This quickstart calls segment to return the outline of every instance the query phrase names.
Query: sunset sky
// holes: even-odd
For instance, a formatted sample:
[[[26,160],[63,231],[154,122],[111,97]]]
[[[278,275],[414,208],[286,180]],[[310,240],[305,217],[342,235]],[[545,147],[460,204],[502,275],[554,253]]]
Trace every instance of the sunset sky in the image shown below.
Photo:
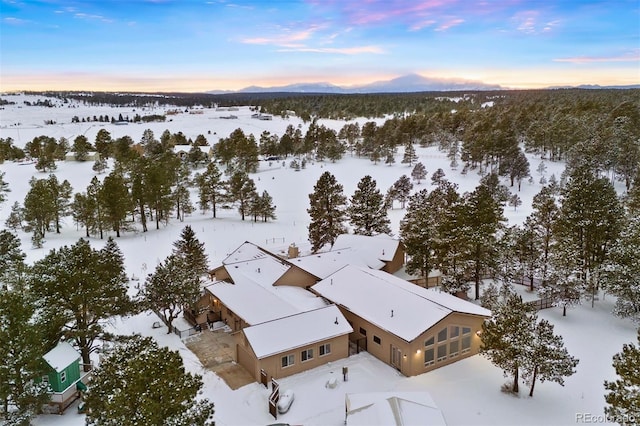
[[[207,91],[217,89],[236,90],[251,85],[271,86],[305,82],[326,82],[345,86],[371,83],[413,73],[432,78],[473,80],[515,89],[584,84],[619,85],[640,84],[640,0],[542,0],[236,0],[134,0],[69,1],[47,0],[0,0],[0,91],[39,90]]]

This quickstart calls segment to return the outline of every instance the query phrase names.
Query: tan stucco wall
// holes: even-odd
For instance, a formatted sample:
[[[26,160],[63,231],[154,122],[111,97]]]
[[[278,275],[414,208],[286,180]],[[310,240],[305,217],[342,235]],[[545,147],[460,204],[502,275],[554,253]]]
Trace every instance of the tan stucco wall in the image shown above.
[[[482,328],[483,317],[457,313],[451,313],[441,321],[423,333],[411,342],[407,342],[395,335],[374,325],[367,321],[341,308],[344,315],[355,331],[350,335],[351,340],[356,340],[365,337],[360,332],[360,328],[366,329],[367,352],[389,365],[392,365],[391,358],[391,346],[398,348],[402,354],[399,370],[406,376],[414,376],[452,363],[478,353],[481,339],[475,333]],[[434,336],[442,329],[453,325],[471,328],[471,347],[469,353],[462,354],[460,350],[458,356],[441,361],[428,366],[424,366],[424,343],[429,337]],[[374,342],[374,335],[380,338],[380,344]],[[435,347],[439,346],[436,341]]]
[[[269,381],[272,377],[277,379],[299,373],[325,364],[328,362],[334,362],[348,357],[349,351],[348,335],[344,335],[287,351],[265,358],[257,360],[255,354],[245,338],[244,333],[241,332],[236,334],[235,340],[238,346],[236,353],[238,357],[240,351],[244,351],[244,356],[251,360],[247,363],[242,363],[247,369],[247,364],[254,364],[255,366],[250,372],[256,381],[260,381],[260,370],[263,369],[266,371]],[[295,358],[295,364],[283,368],[281,364],[281,358],[290,354],[294,354]],[[313,349],[313,359],[301,362],[301,352],[308,349]],[[331,353],[320,357],[319,350],[320,346],[327,343],[331,345]]]
[[[275,281],[274,285],[286,285],[295,286],[299,287],[306,288],[313,285],[318,282],[318,278],[294,265],[292,265],[279,279]]]
[[[405,253],[403,244],[400,242],[392,260],[386,263],[386,265],[381,269],[384,271],[392,274],[402,268],[404,263]]]

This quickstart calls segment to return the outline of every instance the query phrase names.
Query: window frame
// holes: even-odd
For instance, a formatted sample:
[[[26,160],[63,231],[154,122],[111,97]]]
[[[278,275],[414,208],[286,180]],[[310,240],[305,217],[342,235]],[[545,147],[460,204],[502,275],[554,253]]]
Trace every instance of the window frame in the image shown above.
[[[373,337],[373,342],[379,345],[381,345],[381,338],[375,335]]]
[[[312,360],[313,360],[314,356],[313,352],[313,348],[311,348],[301,351],[301,362],[306,362]]]
[[[287,368],[295,364],[295,354],[287,354],[289,355],[282,356],[281,359],[281,368]]]
[[[326,343],[319,346],[319,350],[318,352],[320,357],[326,356],[331,354],[331,345],[330,343]]]

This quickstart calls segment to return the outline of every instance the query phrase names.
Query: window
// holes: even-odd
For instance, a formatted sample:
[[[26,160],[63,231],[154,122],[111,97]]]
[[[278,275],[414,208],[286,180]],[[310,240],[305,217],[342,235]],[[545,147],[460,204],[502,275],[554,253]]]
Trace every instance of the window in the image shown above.
[[[364,335],[365,336],[367,335],[367,331],[361,327],[359,329],[360,334]]]
[[[452,358],[458,356],[459,348],[459,341],[457,340],[453,340],[451,341],[450,342],[449,353],[449,357]]]
[[[320,356],[323,356],[331,353],[331,348],[329,343],[322,345],[319,348],[319,352]]]
[[[283,356],[282,359],[282,368],[284,368],[290,366],[294,364],[295,360],[294,354],[289,354],[291,355]]]
[[[467,327],[462,327],[461,351],[463,355],[464,354],[470,352],[471,346],[471,328]]]
[[[458,337],[460,332],[460,327],[456,326],[452,326],[451,328],[450,339],[453,339]]]
[[[308,349],[301,352],[301,361],[303,362],[308,360],[313,359],[313,349]]]
[[[61,383],[64,383],[66,380],[66,371],[62,371],[60,374],[60,379]]]
[[[437,338],[438,342],[442,342],[447,340],[447,328],[443,328],[438,334],[438,336]]]
[[[447,359],[447,345],[445,344],[442,345],[439,345],[437,348],[437,361],[440,362]]]
[[[428,349],[425,349],[424,356],[424,362],[425,366],[431,365],[435,363],[434,354],[434,348],[432,347]]]
[[[379,344],[381,344],[381,339],[379,337],[374,335],[373,338],[374,343]]]

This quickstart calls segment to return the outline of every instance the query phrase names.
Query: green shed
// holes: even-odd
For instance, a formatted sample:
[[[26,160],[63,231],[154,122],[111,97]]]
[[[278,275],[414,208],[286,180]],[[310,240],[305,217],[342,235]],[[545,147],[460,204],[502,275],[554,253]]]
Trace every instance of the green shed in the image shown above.
[[[87,390],[87,384],[90,379],[90,372],[81,372],[81,356],[68,342],[61,342],[53,349],[44,355],[43,358],[49,367],[49,371],[46,375],[42,377],[42,381],[47,382],[50,388],[51,405],[58,405],[58,411],[61,412],[70,404],[80,396],[82,391]]]

